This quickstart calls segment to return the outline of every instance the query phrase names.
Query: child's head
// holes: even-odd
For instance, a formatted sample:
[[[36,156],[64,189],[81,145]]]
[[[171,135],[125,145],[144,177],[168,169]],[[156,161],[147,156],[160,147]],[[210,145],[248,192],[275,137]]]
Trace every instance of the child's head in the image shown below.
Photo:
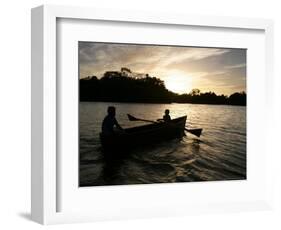
[[[116,108],[113,106],[109,106],[107,110],[108,114],[109,115],[114,117],[116,112]]]
[[[169,109],[166,109],[165,111],[165,115],[169,115],[169,111],[170,113]]]

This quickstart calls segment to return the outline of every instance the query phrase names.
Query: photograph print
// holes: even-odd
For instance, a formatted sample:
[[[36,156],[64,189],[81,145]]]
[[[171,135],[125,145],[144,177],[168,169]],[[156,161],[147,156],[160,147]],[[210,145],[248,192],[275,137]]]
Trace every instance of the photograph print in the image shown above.
[[[246,161],[247,157],[246,148],[246,49],[226,48],[177,46],[91,42],[79,41],[78,45],[79,71],[79,187],[92,186],[127,185],[163,183],[198,182],[236,180],[245,180],[247,176],[246,171]]]

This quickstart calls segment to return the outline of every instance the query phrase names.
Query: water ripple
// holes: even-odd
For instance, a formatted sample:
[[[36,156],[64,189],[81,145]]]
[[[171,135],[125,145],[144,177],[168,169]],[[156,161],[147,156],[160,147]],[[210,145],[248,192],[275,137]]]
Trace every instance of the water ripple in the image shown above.
[[[115,103],[104,103],[82,102],[80,106],[80,164],[79,168],[80,182],[81,186],[116,184],[131,184],[154,183],[203,181],[224,180],[246,179],[246,107],[217,105],[168,104],[137,104]],[[172,118],[184,115],[188,115],[187,126],[190,127],[203,128],[202,136],[199,139],[188,133],[183,139],[176,139],[168,142],[156,144],[145,148],[137,149],[125,159],[117,163],[113,162],[109,165],[104,164],[99,138],[99,134],[102,120],[106,113],[106,107],[113,104],[117,109],[117,118],[120,124],[124,127],[129,127],[145,124],[143,123],[129,122],[125,114],[130,113],[145,119],[154,120],[162,116],[164,109],[170,109]],[[104,172],[110,171],[110,175]]]

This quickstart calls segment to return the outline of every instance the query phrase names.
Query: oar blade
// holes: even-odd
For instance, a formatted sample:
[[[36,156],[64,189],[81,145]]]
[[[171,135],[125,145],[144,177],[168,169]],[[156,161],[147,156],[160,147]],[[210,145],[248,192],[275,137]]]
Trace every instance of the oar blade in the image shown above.
[[[140,119],[138,119],[133,116],[129,114],[127,114],[129,120],[132,121],[138,121]]]
[[[202,132],[202,129],[185,129],[186,131],[198,137],[200,137]]]

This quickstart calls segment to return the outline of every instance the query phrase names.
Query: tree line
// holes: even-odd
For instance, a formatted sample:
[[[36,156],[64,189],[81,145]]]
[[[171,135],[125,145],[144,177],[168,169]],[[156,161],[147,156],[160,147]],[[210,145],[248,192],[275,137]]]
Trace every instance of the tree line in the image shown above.
[[[164,81],[158,78],[149,76],[148,74],[141,78],[135,78],[127,76],[118,71],[108,71],[99,79],[95,76],[90,76],[80,80],[80,101],[90,101],[113,102],[125,102],[148,103],[171,103],[173,102],[180,103],[211,104],[246,105],[246,92],[235,92],[229,96],[223,95],[217,95],[213,92],[206,92],[202,93],[199,89],[194,89],[189,93],[183,94],[179,94],[169,91],[165,86]]]

